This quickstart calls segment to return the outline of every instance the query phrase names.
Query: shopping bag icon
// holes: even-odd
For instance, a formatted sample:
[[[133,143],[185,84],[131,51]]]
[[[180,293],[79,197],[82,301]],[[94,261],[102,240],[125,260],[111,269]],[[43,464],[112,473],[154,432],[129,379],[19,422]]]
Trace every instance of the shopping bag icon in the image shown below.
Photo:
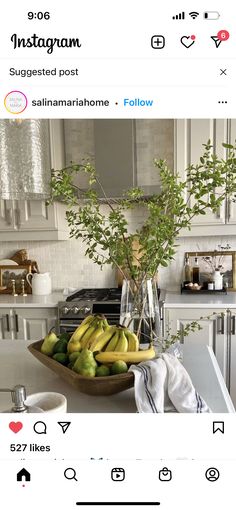
[[[165,482],[171,481],[172,477],[172,473],[171,470],[170,470],[166,467],[165,467],[159,471],[159,480],[162,481],[167,481]]]

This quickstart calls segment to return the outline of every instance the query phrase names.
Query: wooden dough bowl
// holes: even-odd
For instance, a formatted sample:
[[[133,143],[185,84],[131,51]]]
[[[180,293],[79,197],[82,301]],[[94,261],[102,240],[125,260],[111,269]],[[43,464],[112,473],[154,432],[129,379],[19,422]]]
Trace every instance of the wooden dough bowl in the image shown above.
[[[45,355],[40,351],[43,340],[32,343],[28,346],[28,350],[43,364],[56,373],[60,377],[79,391],[88,395],[101,396],[106,396],[121,392],[134,386],[134,376],[132,372],[129,372],[124,374],[114,375],[103,377],[87,377],[79,375],[72,370],[64,366],[52,358]]]

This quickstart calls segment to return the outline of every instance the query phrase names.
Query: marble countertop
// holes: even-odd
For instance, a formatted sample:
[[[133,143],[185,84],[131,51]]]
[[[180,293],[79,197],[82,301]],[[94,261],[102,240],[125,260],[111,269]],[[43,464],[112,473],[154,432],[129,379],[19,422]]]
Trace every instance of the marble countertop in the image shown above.
[[[213,308],[236,308],[236,292],[230,292],[226,295],[210,295],[196,294],[193,295],[189,294],[182,294],[177,291],[162,291],[160,299],[162,300],[165,308],[200,308],[204,307]],[[45,308],[52,308],[57,307],[59,301],[65,301],[66,297],[61,289],[61,291],[53,291],[50,295],[44,296],[27,295],[26,297],[19,296],[15,297],[9,294],[0,294],[0,308],[10,307],[17,308],[38,308],[36,307]]]
[[[59,301],[64,301],[65,297],[61,291],[55,291],[49,295],[43,296],[27,295],[26,297],[20,296],[15,297],[9,294],[0,294],[0,308],[12,307],[15,308],[52,308],[57,307]]]
[[[68,405],[68,412],[75,413],[137,413],[134,395],[134,388],[111,396],[90,396],[79,392],[67,383],[58,377],[59,376],[43,365],[28,351],[27,347],[31,342],[20,340],[0,340],[0,388],[6,387],[10,388],[17,384],[21,384],[25,385],[28,395],[39,392],[50,391],[59,392],[66,396]],[[215,357],[211,348],[203,345],[196,345],[194,346],[184,346],[183,357],[183,363],[191,378],[196,389],[205,400],[213,412],[221,412],[226,413],[235,412],[234,408]],[[0,395],[0,413],[11,407],[9,395],[2,393]]]
[[[226,294],[201,294],[196,291],[194,294],[182,294],[179,292],[166,291],[162,296],[163,304],[164,308],[204,308],[206,307],[216,309],[232,308],[236,308],[236,292],[228,292],[227,296]]]

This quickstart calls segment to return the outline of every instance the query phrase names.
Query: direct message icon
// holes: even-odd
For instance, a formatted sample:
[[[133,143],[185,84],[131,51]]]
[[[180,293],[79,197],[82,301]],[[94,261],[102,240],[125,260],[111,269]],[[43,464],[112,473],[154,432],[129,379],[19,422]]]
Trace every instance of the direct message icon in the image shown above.
[[[71,422],[57,422],[60,427],[61,427],[63,435],[64,434],[65,434],[71,424]]]

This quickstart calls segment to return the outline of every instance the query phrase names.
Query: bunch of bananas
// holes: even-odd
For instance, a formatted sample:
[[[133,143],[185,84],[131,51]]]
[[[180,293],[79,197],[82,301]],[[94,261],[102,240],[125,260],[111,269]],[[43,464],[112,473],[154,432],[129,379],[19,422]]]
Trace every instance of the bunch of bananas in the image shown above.
[[[152,346],[144,350],[140,350],[139,341],[137,335],[121,325],[109,325],[105,317],[101,315],[88,315],[83,321],[73,334],[68,344],[68,353],[85,349],[87,349],[93,353],[95,353],[95,359],[100,363],[104,364],[122,360],[128,363],[138,363],[146,360],[153,359],[156,355],[154,348]]]
[[[100,336],[90,345],[90,349],[92,352],[105,350],[103,351],[107,352],[128,352],[126,351],[134,352],[139,350],[139,341],[137,336],[126,328],[119,326],[113,325],[115,326],[109,326],[104,333]]]
[[[139,363],[146,360],[153,359],[156,355],[154,348],[152,346],[144,350],[139,350],[139,341],[137,335],[126,328],[121,326],[109,326],[104,333],[90,344],[90,350],[93,352],[100,351],[95,356],[96,361],[103,364],[109,363],[107,364],[113,363],[116,361],[123,361],[127,363]]]
[[[98,338],[100,336],[110,327],[106,319],[103,315],[88,315],[82,322],[74,332],[70,339],[68,344],[68,348],[69,352],[72,345],[76,345],[80,344],[80,349],[90,349],[93,342],[95,342]]]

